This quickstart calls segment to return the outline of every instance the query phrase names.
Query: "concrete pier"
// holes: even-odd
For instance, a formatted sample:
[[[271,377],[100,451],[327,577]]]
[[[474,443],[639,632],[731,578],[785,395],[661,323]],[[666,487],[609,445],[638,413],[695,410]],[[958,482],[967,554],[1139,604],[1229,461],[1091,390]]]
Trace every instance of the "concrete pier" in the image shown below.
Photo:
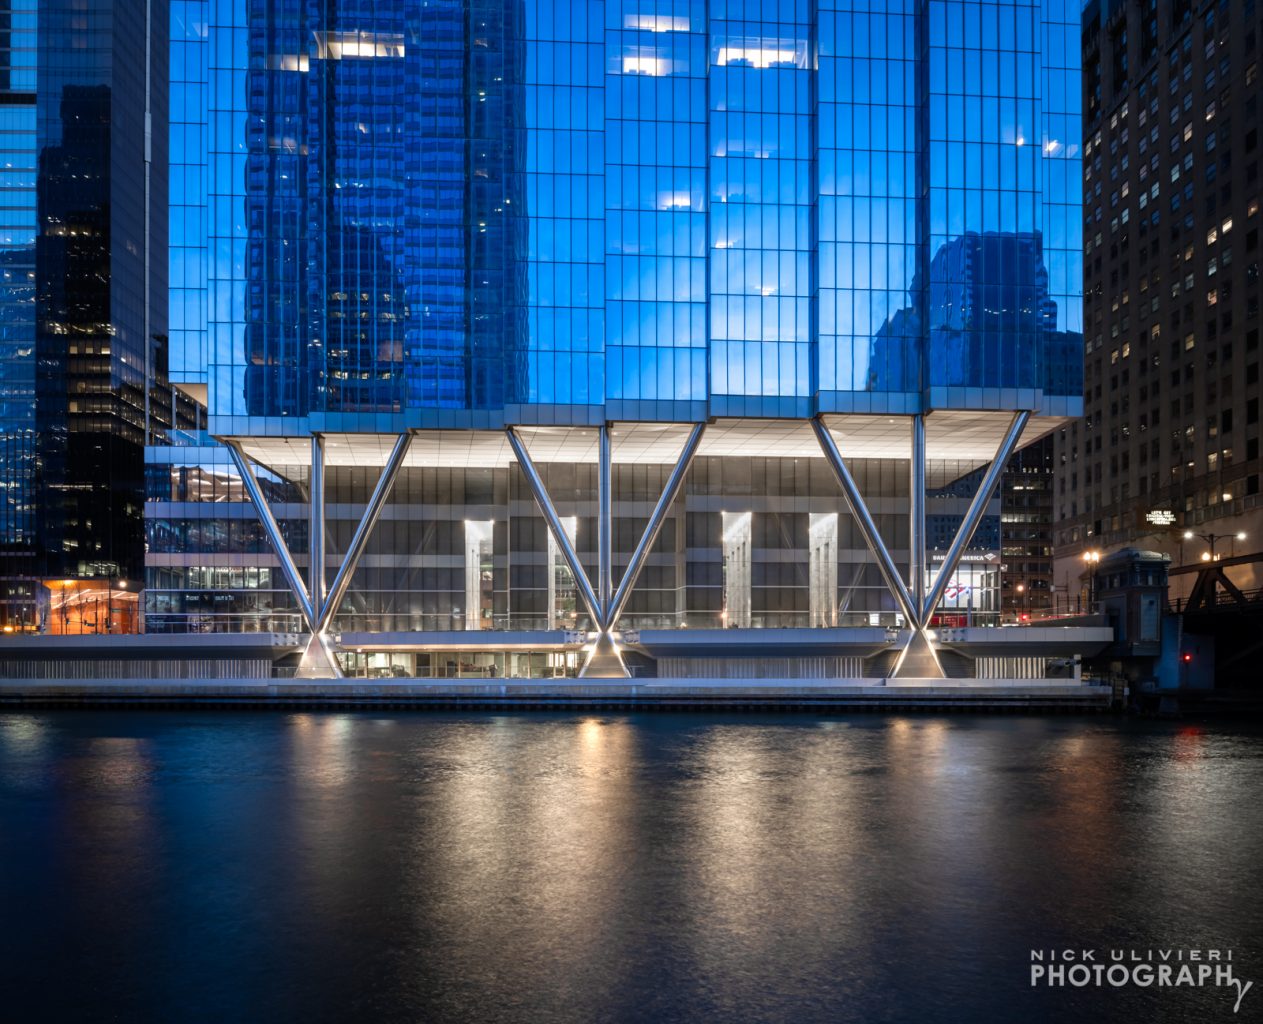
[[[1110,687],[1061,680],[999,679],[915,679],[799,680],[667,679],[606,681],[494,679],[480,680],[394,680],[186,679],[0,679],[0,706],[84,707],[113,705],[277,707],[296,708],[357,707],[503,709],[625,709],[904,710],[1105,710],[1111,705]]]

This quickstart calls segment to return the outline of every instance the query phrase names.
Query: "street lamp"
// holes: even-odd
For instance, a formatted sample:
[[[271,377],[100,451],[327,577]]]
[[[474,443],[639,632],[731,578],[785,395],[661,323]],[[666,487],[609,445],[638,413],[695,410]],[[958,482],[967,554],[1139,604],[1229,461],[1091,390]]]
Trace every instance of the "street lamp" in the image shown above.
[[[1221,540],[1229,539],[1232,544],[1230,548],[1230,557],[1235,554],[1235,541],[1244,541],[1246,537],[1245,531],[1239,531],[1234,534],[1198,533],[1187,529],[1183,534],[1183,540],[1189,540],[1199,538],[1208,543],[1210,550],[1202,555],[1202,561],[1218,561],[1219,557],[1216,551],[1216,543]]]
[[[1095,585],[1097,566],[1101,558],[1101,553],[1099,550],[1085,551],[1082,557],[1089,568],[1090,576],[1089,599],[1089,614],[1091,614],[1093,606],[1095,603]]]
[[[1018,608],[1018,618],[1019,622],[1023,621],[1022,616],[1024,600],[1023,596],[1026,590],[1024,583],[1018,583],[1015,588],[1018,596],[1017,602]]]

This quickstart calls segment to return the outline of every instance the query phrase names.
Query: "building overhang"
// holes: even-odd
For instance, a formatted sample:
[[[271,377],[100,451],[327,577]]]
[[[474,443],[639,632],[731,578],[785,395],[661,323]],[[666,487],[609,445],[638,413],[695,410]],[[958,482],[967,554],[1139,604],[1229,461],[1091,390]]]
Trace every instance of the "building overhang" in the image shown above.
[[[927,485],[938,486],[991,461],[1013,414],[1007,411],[940,410],[925,416],[926,456],[931,465]],[[824,459],[821,449],[807,419],[717,419],[708,424],[697,453],[699,457],[755,457],[777,459]],[[517,462],[504,430],[436,428],[416,429],[404,468],[505,469]],[[848,459],[911,459],[912,453],[911,416],[830,413],[822,417]],[[621,422],[610,425],[614,463],[670,465],[676,461],[693,425],[689,423]],[[516,428],[536,463],[598,464],[598,436],[595,428],[577,426],[524,426]],[[396,433],[343,432],[325,434],[325,466],[380,469],[391,455]],[[264,432],[235,436],[252,460],[273,469],[310,464],[310,433],[283,435]],[[1062,424],[1060,419],[1031,418],[1020,443],[1030,443]],[[939,480],[932,469],[935,462],[952,465]]]
[[[390,412],[314,412],[301,416],[258,416],[210,413],[209,432],[218,437],[305,437],[311,434],[397,434],[412,430],[503,431],[510,427],[563,427],[592,428],[608,422],[651,422],[673,424],[735,420],[801,421],[810,416],[875,418],[946,415],[969,417],[1007,416],[1020,409],[1032,412],[1029,441],[1061,422],[1083,416],[1083,400],[1080,394],[1057,395],[1036,388],[948,387],[916,392],[854,391],[820,391],[814,397],[774,398],[755,396],[712,396],[711,401],[662,401],[610,400],[603,404],[570,405],[541,403],[508,405],[501,409],[469,409],[416,407]]]

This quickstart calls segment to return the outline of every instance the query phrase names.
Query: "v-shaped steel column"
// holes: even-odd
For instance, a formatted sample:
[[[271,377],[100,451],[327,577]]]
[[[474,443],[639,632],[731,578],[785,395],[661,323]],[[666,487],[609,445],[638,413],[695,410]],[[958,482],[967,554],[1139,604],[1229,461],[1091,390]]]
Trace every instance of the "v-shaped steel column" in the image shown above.
[[[660,497],[652,512],[648,523],[609,604],[607,616],[610,629],[616,625],[625,607],[637,579],[660,532],[670,508],[679,492],[701,442],[705,428],[705,423],[697,423],[693,427]]]
[[[998,488],[1005,468],[1018,443],[1031,415],[1030,411],[1020,411],[1015,414],[979,487],[964,517],[923,605],[920,620],[923,624],[929,622],[964,551],[977,529],[989,503]]]
[[[326,632],[344,596],[373,529],[377,524],[410,448],[414,434],[408,433],[397,437],[370,498],[319,612],[318,623],[320,632]]]
[[[598,575],[600,591],[593,587],[563,527],[536,467],[522,439],[515,428],[508,428],[506,433],[540,510],[556,543],[573,575],[581,597],[596,627],[597,639],[580,674],[586,677],[625,678],[628,674],[611,633],[625,607],[637,579],[660,532],[668,512],[681,487],[702,438],[705,424],[694,425],[619,584],[612,594],[612,455],[608,429],[602,426],[598,446]]]
[[[250,458],[245,452],[240,442],[234,439],[224,439],[223,442],[228,449],[261,523],[278,559],[283,574],[298,603],[303,618],[312,634],[317,631],[317,617],[305,585],[260,486]]]
[[[301,678],[340,678],[343,674],[337,661],[328,628],[344,596],[372,531],[379,519],[411,444],[412,434],[403,434],[397,438],[331,586],[324,593],[324,440],[313,437],[309,521],[313,533],[310,540],[312,592],[308,592],[262,491],[250,459],[239,441],[230,438],[224,440],[280,563],[285,578],[296,598],[310,634],[297,674]]]
[[[919,611],[865,504],[864,500],[847,467],[828,427],[818,416],[810,422],[821,447],[841,486],[849,508],[865,540],[890,591],[895,598],[912,629],[920,629],[921,621]]]
[[[598,630],[604,631],[604,616],[601,604],[553,505],[537,469],[516,428],[510,426],[506,431],[506,435],[538,506],[555,541],[574,578],[581,599]]]

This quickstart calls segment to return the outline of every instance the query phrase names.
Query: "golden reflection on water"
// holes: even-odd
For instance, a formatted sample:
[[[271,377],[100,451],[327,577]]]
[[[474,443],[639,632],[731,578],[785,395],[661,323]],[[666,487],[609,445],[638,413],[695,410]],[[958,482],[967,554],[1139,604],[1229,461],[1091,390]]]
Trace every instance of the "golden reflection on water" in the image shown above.
[[[827,719],[684,715],[386,715],[304,713],[284,716],[79,716],[26,725],[0,715],[0,802],[19,824],[0,836],[0,870],[42,874],[39,891],[56,895],[58,921],[104,922],[102,935],[143,935],[147,961],[170,947],[185,969],[153,1005],[206,980],[203,998],[255,984],[243,1001],[299,1000],[309,1020],[351,1006],[347,1019],[484,1020],[683,1020],[1000,1019],[1030,992],[1018,962],[1035,944],[1096,942],[1118,933],[1172,946],[1258,933],[1243,893],[1263,853],[1257,806],[1257,739],[1155,725],[1051,718],[868,716]],[[218,1019],[245,1019],[217,1002]],[[919,1012],[897,1014],[895,995]],[[1224,934],[1189,931],[1212,921]]]
[[[626,721],[590,717],[578,721],[527,723],[474,722],[457,728],[428,754],[436,767],[427,808],[412,837],[414,870],[404,887],[418,927],[438,928],[459,958],[454,968],[477,972],[484,951],[496,957],[498,975],[509,988],[538,986],[544,972],[554,1004],[577,1006],[600,995],[589,981],[593,972],[605,969],[605,984],[618,984],[608,971],[611,950],[619,941],[610,926],[633,911],[625,887],[627,867],[636,855],[638,800],[632,784],[637,767],[636,730]]]
[[[867,944],[866,926],[858,905],[867,898],[854,883],[867,864],[883,853],[871,844],[868,826],[871,808],[866,805],[860,772],[869,766],[852,752],[847,730],[821,729],[805,731],[749,726],[705,730],[688,761],[690,780],[679,792],[679,828],[687,847],[678,895],[682,920],[681,951],[698,977],[712,979],[719,1016],[748,1012],[740,1003],[741,980],[764,972],[769,964],[786,965],[791,975],[830,971],[840,956],[852,964],[849,984],[861,984],[873,965],[852,954]],[[822,942],[819,927],[827,921],[828,941]]]

